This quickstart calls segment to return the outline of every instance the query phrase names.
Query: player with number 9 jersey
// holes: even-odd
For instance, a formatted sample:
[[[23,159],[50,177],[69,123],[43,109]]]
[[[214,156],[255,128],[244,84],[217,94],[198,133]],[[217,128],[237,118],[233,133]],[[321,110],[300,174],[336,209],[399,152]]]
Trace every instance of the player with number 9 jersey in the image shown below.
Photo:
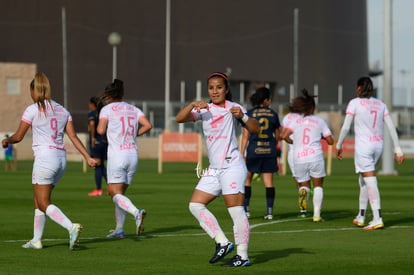
[[[29,105],[23,113],[22,120],[23,121],[32,126],[33,140],[32,147],[35,157],[44,156],[53,156],[60,155],[65,156],[64,138],[64,134],[67,121],[72,121],[72,118],[69,112],[62,106],[58,103],[52,100],[48,101],[45,101],[46,107],[46,111],[40,111],[37,103]]]
[[[43,73],[37,73],[30,84],[30,94],[34,103],[28,106],[23,113],[21,121],[17,130],[12,136],[8,137],[2,141],[3,148],[9,145],[22,141],[30,127],[32,130],[32,146],[35,157],[32,172],[32,184],[34,195],[34,223],[33,238],[21,247],[28,249],[43,249],[42,242],[41,242],[46,222],[46,216],[67,230],[69,234],[69,249],[73,249],[78,242],[80,232],[82,228],[81,224],[72,222],[63,212],[60,208],[51,202],[52,191],[59,180],[63,175],[66,168],[66,153],[64,143],[64,134],[66,134],[74,146],[82,155],[90,167],[95,167],[97,163],[88,153],[87,150],[78,137],[75,130],[70,113],[62,106],[56,102],[51,97],[51,86],[48,77]]]

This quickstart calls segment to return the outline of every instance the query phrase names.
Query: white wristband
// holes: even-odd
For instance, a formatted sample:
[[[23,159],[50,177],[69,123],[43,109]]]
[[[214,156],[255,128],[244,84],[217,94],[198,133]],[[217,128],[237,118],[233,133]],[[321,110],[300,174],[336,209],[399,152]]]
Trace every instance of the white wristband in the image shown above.
[[[402,156],[403,154],[403,153],[400,147],[396,147],[395,150],[394,149],[396,155],[398,156]]]
[[[244,122],[242,123],[247,123],[247,122],[249,118],[245,113],[244,116],[240,119]]]

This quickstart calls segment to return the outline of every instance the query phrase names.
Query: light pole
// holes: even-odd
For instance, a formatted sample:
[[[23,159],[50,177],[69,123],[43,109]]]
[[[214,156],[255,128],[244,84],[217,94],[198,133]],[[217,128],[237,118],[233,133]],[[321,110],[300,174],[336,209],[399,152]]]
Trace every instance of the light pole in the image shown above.
[[[108,39],[108,43],[113,47],[113,51],[112,70],[112,80],[116,78],[117,78],[117,46],[120,45],[121,41],[121,36],[120,34],[116,32],[113,32],[109,34]]]

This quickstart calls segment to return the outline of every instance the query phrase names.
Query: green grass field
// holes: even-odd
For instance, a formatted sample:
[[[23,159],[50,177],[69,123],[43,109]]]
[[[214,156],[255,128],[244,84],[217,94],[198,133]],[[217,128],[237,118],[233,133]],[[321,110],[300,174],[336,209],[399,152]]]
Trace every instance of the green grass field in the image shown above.
[[[126,238],[119,240],[105,239],[105,235],[114,227],[114,206],[108,196],[88,197],[86,193],[93,189],[93,172],[81,173],[81,163],[69,163],[66,173],[54,191],[52,199],[73,222],[80,222],[84,227],[80,240],[80,247],[72,252],[68,248],[68,232],[50,220],[47,221],[42,250],[26,250],[20,246],[32,237],[33,215],[31,179],[31,162],[18,162],[18,173],[0,171],[1,182],[0,207],[0,274],[279,274],[413,274],[414,258],[413,238],[414,234],[414,169],[414,160],[408,160],[401,166],[395,166],[400,176],[379,176],[382,210],[386,229],[368,232],[355,227],[351,222],[358,209],[358,191],[357,177],[353,172],[353,160],[333,161],[332,176],[326,177],[324,189],[323,223],[314,223],[309,219],[297,219],[297,196],[294,184],[290,176],[275,176],[276,196],[274,221],[263,221],[265,205],[263,182],[254,182],[251,206],[251,234],[249,252],[252,266],[245,268],[227,268],[207,263],[214,251],[214,242],[204,233],[188,210],[188,201],[197,180],[194,172],[195,164],[184,163],[178,164],[166,163],[162,175],[157,175],[157,161],[141,159],[139,170],[127,195],[139,208],[146,208],[147,213],[144,236],[136,237],[133,217],[128,214],[125,228]],[[233,241],[231,220],[225,208],[223,201],[219,198],[209,206],[219,220],[229,239]]]

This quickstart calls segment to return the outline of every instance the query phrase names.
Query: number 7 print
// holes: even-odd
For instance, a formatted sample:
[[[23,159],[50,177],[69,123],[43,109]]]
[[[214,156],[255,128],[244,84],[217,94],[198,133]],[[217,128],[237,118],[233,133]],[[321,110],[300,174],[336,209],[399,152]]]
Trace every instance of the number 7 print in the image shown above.
[[[374,116],[373,122],[372,124],[372,128],[375,128],[377,119],[377,110],[373,109],[370,111],[370,114]]]

